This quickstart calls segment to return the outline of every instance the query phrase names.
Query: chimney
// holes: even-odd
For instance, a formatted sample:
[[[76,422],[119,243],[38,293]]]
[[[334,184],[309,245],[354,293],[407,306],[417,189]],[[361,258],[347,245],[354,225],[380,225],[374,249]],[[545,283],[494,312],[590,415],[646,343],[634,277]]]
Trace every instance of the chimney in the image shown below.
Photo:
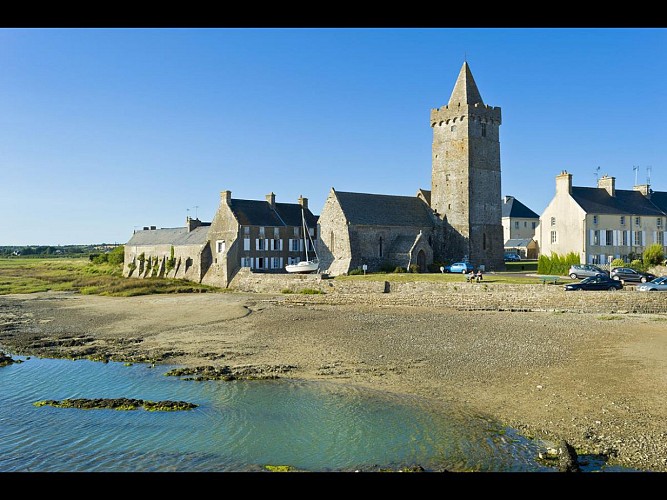
[[[641,192],[644,196],[650,199],[651,195],[650,185],[648,184],[645,184],[641,185],[634,185],[633,190]]]
[[[231,204],[231,191],[227,190],[221,192],[221,201],[227,205],[228,206],[232,205]]]
[[[566,192],[571,195],[572,191],[572,175],[565,170],[563,170],[556,178],[556,192],[558,193],[562,192]]]
[[[189,232],[198,227],[202,225],[200,220],[198,218],[194,219],[188,216],[186,219],[186,224],[188,232]]]
[[[506,195],[504,198],[504,203],[509,203],[510,200],[514,198],[513,197],[509,195]]]
[[[268,202],[272,209],[275,209],[275,194],[272,192],[266,195],[266,201]]]
[[[298,200],[299,205],[301,205],[304,209],[308,209],[308,198],[304,198],[301,194]]]
[[[615,177],[610,177],[607,175],[603,175],[598,181],[598,188],[605,189],[611,197],[615,197]]]

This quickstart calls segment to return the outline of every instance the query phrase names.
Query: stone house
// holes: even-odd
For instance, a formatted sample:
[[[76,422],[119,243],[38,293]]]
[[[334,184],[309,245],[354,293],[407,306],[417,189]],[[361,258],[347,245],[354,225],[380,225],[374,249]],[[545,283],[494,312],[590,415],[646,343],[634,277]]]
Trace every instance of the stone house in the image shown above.
[[[464,61],[447,105],[431,110],[429,123],[433,132],[431,178],[431,190],[419,189],[415,197],[337,192],[332,189],[320,214],[320,228],[319,253],[323,269],[328,269],[331,275],[343,274],[366,264],[368,271],[377,271],[394,265],[404,267],[416,264],[421,272],[440,262],[465,259],[488,270],[503,269],[504,240],[501,219],[501,176],[499,130],[501,123],[501,109],[484,104],[468,64]]]
[[[154,225],[135,232],[125,246],[124,275],[142,277],[154,276],[180,278],[217,286],[226,287],[240,268],[247,267],[256,272],[285,273],[285,266],[304,259],[306,250],[313,253],[316,247],[308,241],[308,247],[304,247],[302,213],[313,242],[317,242],[317,217],[309,210],[307,198],[300,197],[297,203],[276,203],[274,192],[267,195],[265,201],[233,199],[230,191],[222,191],[219,206],[211,222],[202,222],[197,219],[186,218],[186,227],[156,229]]]
[[[512,196],[507,195],[502,198],[502,220],[504,244],[505,253],[517,253],[523,258],[533,259],[537,257],[537,244],[534,240],[535,230],[539,222],[539,215],[524,204]]]
[[[629,261],[642,254],[645,248],[654,243],[659,243],[665,250],[667,214],[667,192],[654,192],[648,184],[634,186],[632,190],[616,189],[614,177],[604,176],[599,179],[596,187],[581,187],[572,185],[572,175],[564,170],[556,178],[556,194],[542,214],[536,232],[540,254],[547,255],[554,253],[562,255],[572,252],[579,254],[581,263],[605,265],[617,258]]]

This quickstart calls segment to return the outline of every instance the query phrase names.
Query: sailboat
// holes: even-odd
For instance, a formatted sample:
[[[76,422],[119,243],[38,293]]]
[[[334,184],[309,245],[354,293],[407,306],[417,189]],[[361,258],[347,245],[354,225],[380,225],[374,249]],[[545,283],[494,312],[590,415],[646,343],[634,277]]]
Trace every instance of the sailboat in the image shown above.
[[[304,274],[317,272],[319,268],[319,261],[316,251],[315,256],[314,260],[309,260],[308,245],[309,240],[314,250],[315,246],[307,228],[304,211],[302,207],[303,244],[305,251],[305,260],[297,263],[285,266],[285,270],[289,273],[299,273]]]

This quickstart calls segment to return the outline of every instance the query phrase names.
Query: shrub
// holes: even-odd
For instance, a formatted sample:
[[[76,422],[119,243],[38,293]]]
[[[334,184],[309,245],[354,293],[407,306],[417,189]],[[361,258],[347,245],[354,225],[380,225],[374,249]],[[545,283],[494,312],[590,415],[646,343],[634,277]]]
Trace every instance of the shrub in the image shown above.
[[[108,263],[114,265],[122,265],[124,262],[124,246],[120,246],[116,247],[107,254],[106,253]]]
[[[563,275],[567,274],[570,266],[576,264],[580,264],[579,254],[575,252],[570,252],[564,255],[560,255],[552,252],[551,256],[541,255],[538,259],[538,267],[537,272],[540,274],[550,274]]]
[[[306,288],[307,289],[303,289],[299,292],[302,294],[323,294],[323,292],[319,290]]]
[[[396,273],[405,273],[406,271],[406,269],[400,266],[399,266],[395,268],[393,272]]]
[[[643,255],[643,263],[648,266],[660,265],[664,262],[665,258],[664,250],[662,245],[658,243],[655,243],[650,245],[644,250]]]
[[[420,266],[416,264],[411,264],[409,267],[409,272],[412,273],[420,273]]]
[[[637,259],[630,261],[630,267],[638,271],[643,271],[644,269],[644,265],[642,261]]]
[[[612,269],[614,267],[621,267],[625,266],[625,262],[623,259],[617,258],[612,261],[610,265],[611,265]]]
[[[283,289],[282,288],[281,293],[286,294],[288,294],[295,293],[290,289],[285,288],[287,289]]]
[[[354,275],[363,275],[364,273],[362,269],[358,268],[356,269],[350,270],[348,273],[349,276]]]
[[[108,259],[107,254],[96,254],[95,256],[91,255],[91,260],[93,264],[103,264],[108,262]]]

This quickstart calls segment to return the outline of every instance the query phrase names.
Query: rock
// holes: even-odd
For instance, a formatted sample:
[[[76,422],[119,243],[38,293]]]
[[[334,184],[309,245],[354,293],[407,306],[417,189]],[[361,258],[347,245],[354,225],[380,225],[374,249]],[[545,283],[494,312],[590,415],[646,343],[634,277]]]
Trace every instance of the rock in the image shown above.
[[[581,472],[578,461],[578,456],[574,448],[565,440],[561,440],[559,443],[559,458],[558,467],[560,472]]]

